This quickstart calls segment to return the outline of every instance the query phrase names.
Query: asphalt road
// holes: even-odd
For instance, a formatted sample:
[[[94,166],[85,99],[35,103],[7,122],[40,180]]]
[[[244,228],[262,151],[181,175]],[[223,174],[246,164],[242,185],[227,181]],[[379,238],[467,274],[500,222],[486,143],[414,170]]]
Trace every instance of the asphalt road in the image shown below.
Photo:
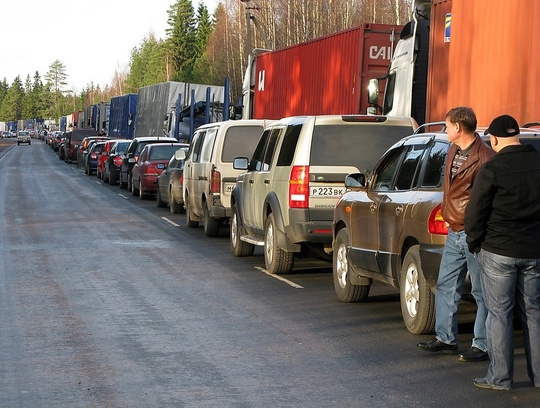
[[[19,146],[0,152],[0,407],[476,407],[537,407],[540,401],[540,390],[532,388],[526,374],[521,332],[516,331],[516,362],[515,387],[510,393],[475,389],[471,380],[484,374],[488,363],[459,363],[456,356],[429,355],[415,348],[416,343],[432,337],[410,335],[402,323],[397,290],[383,285],[375,285],[366,304],[343,304],[337,301],[333,290],[331,270],[326,264],[307,259],[297,261],[298,269],[279,280],[264,273],[262,253],[259,249],[252,258],[233,258],[229,252],[228,230],[216,238],[206,238],[202,230],[186,228],[184,216],[157,207],[154,200],[140,200],[115,186],[104,185],[94,176],[85,176],[82,170],[64,163],[41,141]],[[460,350],[470,347],[472,313],[470,304],[464,303],[460,326]]]

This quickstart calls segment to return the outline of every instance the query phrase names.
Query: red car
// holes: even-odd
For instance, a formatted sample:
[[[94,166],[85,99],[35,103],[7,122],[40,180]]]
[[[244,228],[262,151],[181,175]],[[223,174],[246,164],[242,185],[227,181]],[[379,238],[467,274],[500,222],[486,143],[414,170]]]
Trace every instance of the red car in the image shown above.
[[[138,195],[142,199],[147,195],[152,195],[156,194],[158,187],[157,178],[167,166],[170,159],[178,149],[188,147],[188,144],[180,143],[153,143],[145,146],[138,158],[132,170],[132,187],[131,191],[134,196]]]
[[[104,177],[105,171],[105,163],[106,163],[112,147],[119,141],[118,139],[114,139],[112,140],[108,140],[105,144],[102,150],[101,154],[98,158],[97,164],[96,175],[98,178],[102,179],[106,182],[108,182],[108,178],[106,181]]]

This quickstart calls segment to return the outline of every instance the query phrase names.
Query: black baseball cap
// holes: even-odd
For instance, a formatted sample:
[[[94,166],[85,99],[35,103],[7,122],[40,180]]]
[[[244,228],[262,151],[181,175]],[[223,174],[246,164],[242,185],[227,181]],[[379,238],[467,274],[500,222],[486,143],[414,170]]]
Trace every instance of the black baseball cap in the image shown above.
[[[485,130],[484,135],[490,134],[497,137],[506,137],[515,136],[520,134],[519,124],[517,122],[512,116],[508,115],[502,115],[495,118],[491,123],[487,129]]]

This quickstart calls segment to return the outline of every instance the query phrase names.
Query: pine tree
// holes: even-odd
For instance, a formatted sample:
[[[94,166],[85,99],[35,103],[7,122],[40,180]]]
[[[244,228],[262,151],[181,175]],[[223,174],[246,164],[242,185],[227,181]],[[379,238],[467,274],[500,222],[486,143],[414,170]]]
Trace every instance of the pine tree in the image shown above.
[[[193,7],[190,0],[179,0],[168,9],[168,22],[169,28],[166,29],[167,39],[167,48],[172,58],[174,71],[173,79],[184,82],[191,82],[193,74],[193,65],[196,55],[195,42],[196,44],[196,27]]]
[[[13,82],[6,95],[4,99],[0,108],[0,117],[2,121],[12,121],[23,119],[21,113],[22,101],[24,93],[22,82],[18,75]]]

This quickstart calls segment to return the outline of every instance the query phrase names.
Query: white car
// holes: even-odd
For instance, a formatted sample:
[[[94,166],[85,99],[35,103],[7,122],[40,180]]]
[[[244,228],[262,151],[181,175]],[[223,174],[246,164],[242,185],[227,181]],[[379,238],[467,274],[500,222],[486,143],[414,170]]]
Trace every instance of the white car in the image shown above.
[[[31,139],[30,132],[28,131],[18,131],[17,136],[17,144],[19,145],[23,143],[27,143],[29,146],[31,143]]]

